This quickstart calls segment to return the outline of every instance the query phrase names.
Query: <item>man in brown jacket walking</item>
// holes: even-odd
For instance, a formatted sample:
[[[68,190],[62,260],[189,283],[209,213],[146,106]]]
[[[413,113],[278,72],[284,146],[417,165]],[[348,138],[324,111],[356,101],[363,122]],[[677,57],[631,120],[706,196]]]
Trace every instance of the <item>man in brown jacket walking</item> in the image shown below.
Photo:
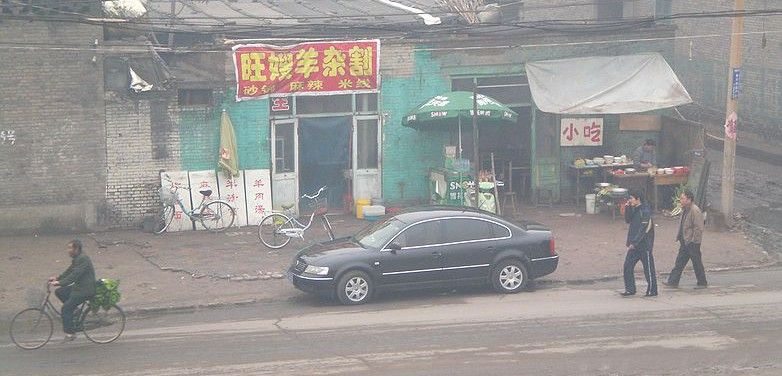
[[[679,198],[683,211],[677,236],[680,246],[674,267],[671,272],[668,279],[664,284],[669,287],[678,287],[679,281],[684,268],[691,259],[697,281],[696,289],[701,288],[706,288],[708,284],[706,278],[700,250],[704,225],[703,215],[699,207],[693,203],[694,195],[691,190],[685,189]]]

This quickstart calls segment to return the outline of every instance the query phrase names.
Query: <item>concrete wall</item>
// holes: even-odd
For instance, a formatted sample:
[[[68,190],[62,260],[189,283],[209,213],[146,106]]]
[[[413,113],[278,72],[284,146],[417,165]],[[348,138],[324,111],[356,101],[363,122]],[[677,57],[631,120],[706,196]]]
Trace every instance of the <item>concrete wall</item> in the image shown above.
[[[0,130],[14,131],[15,143],[3,142],[0,146],[0,177],[3,193],[0,197],[0,232],[11,232],[40,228],[49,231],[79,230],[96,226],[104,200],[106,183],[106,142],[102,55],[90,50],[95,41],[102,42],[103,32],[101,27],[70,22],[46,22],[3,19],[0,23],[0,85],[6,90],[0,97]],[[35,49],[29,48],[32,43],[46,45]]]
[[[782,141],[782,128],[778,120],[782,114],[782,35],[774,32],[782,27],[782,18],[776,16],[756,17],[745,17],[745,33],[751,33],[743,37],[741,89],[739,100],[739,132],[746,131],[739,140],[775,145]],[[715,124],[716,133],[721,136],[720,127],[724,121],[725,106],[728,90],[728,69],[731,23],[731,18],[699,18],[675,20],[679,38],[676,43],[676,69],[696,104],[681,109],[689,118]],[[728,11],[733,9],[734,0],[691,0],[673,2],[673,13]],[[746,10],[765,10],[778,8],[779,2],[772,0],[750,0],[745,2]]]
[[[597,1],[550,0],[525,0],[521,10],[522,16],[521,21],[558,20],[593,20],[597,18]],[[626,18],[632,18],[649,17],[655,14],[655,0],[616,0],[622,3],[623,16]]]

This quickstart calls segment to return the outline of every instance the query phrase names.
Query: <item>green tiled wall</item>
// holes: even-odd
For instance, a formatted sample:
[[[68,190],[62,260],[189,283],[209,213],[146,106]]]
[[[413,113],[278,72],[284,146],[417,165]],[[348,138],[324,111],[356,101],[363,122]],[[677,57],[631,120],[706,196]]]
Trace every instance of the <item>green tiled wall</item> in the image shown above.
[[[228,113],[233,124],[237,142],[240,169],[255,169],[270,168],[270,157],[268,100],[259,100],[239,102],[235,102],[232,92],[229,88],[221,106],[215,107],[193,107],[181,108],[179,112],[179,120],[182,170],[202,170],[217,169],[217,164],[219,141],[219,132],[221,111],[224,107]]]
[[[449,137],[449,130],[421,131],[402,126],[402,116],[425,100],[450,89],[450,80],[446,77],[432,72],[437,70],[438,62],[425,52],[415,52],[416,73],[409,77],[384,77],[381,98],[381,110],[384,115],[382,157],[383,165],[383,196],[388,200],[417,198],[428,199],[428,168],[443,166],[443,148]]]

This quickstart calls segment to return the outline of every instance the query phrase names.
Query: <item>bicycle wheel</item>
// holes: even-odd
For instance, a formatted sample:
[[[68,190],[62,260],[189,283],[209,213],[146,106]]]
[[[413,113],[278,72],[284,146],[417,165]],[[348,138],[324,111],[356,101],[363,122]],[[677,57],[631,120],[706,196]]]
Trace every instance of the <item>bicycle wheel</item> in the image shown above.
[[[275,213],[264,217],[258,227],[258,236],[262,243],[268,247],[274,249],[278,249],[283,247],[289,243],[291,239],[290,237],[280,232],[281,229],[292,229],[293,227],[291,221],[286,215]]]
[[[204,227],[209,230],[219,232],[233,225],[235,218],[235,211],[227,202],[221,201],[212,201],[201,210],[201,222]]]
[[[28,308],[16,314],[12,320],[10,330],[10,335],[13,342],[19,347],[23,349],[37,349],[45,345],[50,339],[53,333],[53,323],[51,317],[44,311],[38,308]]]
[[[166,230],[170,225],[173,219],[175,213],[175,209],[173,205],[163,205],[159,210],[155,218],[155,226],[153,230],[154,234],[160,234],[166,231]]]
[[[82,322],[84,334],[90,341],[103,344],[112,342],[118,338],[123,333],[126,322],[126,317],[121,308],[116,305],[112,305],[108,310],[101,308],[94,310],[89,310],[83,316]]]

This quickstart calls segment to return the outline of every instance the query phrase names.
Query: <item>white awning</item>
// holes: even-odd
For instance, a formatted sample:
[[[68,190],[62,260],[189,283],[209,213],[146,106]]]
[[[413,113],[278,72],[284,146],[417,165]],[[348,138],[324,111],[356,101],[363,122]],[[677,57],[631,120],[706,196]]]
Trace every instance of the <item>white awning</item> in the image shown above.
[[[526,64],[526,70],[533,99],[537,107],[544,112],[562,114],[614,114],[643,112],[691,103],[692,99],[662,55],[657,52],[634,55],[577,58],[531,62]]]

